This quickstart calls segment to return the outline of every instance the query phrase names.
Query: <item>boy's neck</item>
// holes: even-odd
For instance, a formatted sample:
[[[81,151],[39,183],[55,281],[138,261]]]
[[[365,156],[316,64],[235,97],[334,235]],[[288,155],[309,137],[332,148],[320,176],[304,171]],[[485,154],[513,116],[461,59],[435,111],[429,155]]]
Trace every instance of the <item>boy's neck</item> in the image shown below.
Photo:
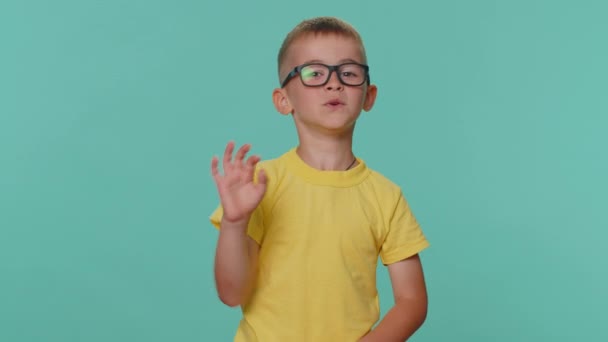
[[[357,161],[353,164],[355,157],[352,151],[352,134],[340,137],[317,137],[314,139],[300,139],[300,143],[296,149],[296,153],[304,162],[315,169],[327,171],[343,171],[355,167],[358,163]]]

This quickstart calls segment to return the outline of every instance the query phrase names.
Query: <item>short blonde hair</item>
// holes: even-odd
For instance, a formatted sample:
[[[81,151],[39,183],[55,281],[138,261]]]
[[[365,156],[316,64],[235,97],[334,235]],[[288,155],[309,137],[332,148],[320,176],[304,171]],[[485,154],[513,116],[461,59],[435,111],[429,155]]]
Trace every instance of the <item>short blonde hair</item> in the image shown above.
[[[281,68],[287,55],[288,50],[291,45],[297,38],[310,34],[335,34],[354,39],[360,45],[363,58],[363,63],[367,62],[366,54],[363,42],[361,37],[357,30],[352,25],[341,19],[335,17],[323,16],[304,20],[301,22],[287,34],[280,48],[278,55],[278,68],[279,76],[280,78]]]

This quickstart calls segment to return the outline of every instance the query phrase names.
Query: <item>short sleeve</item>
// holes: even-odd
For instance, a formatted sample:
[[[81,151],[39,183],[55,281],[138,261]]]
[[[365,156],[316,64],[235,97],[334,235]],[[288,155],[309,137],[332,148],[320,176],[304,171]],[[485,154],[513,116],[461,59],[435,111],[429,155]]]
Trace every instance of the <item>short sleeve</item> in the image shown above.
[[[254,211],[251,216],[248,227],[248,235],[252,238],[260,245],[262,240],[264,230],[262,206],[260,204]],[[209,218],[212,225],[219,230],[223,214],[223,209],[221,205],[218,205]]]
[[[430,245],[414,215],[411,210],[407,201],[400,191],[397,203],[389,221],[388,231],[380,251],[380,256],[384,265],[391,264],[415,255]]]

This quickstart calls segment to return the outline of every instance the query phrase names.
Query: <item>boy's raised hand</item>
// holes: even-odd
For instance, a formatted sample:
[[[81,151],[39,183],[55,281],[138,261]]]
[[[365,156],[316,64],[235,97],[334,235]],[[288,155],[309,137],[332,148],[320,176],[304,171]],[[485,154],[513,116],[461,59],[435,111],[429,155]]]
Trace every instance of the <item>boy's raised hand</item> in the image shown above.
[[[220,175],[218,168],[219,159],[214,155],[211,165],[212,174],[217,186],[223,210],[223,219],[232,222],[237,222],[250,219],[248,218],[261,201],[265,193],[267,180],[266,175],[263,170],[259,171],[257,184],[254,183],[254,174],[255,166],[261,159],[257,156],[251,156],[245,161],[244,159],[251,146],[248,144],[243,145],[236,153],[234,160],[232,160],[232,154],[234,150],[234,142],[230,141],[227,145],[224,154],[222,167],[225,175]]]

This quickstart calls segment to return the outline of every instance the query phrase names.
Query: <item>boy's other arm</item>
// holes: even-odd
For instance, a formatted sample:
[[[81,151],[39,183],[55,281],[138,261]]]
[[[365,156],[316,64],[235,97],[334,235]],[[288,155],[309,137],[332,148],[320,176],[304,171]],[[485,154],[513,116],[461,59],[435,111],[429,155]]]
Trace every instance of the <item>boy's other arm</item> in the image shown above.
[[[211,166],[212,174],[217,186],[223,208],[220,230],[216,251],[215,266],[215,277],[218,294],[222,302],[230,306],[236,306],[244,303],[248,298],[252,285],[257,263],[258,245],[247,233],[249,222],[255,209],[259,206],[266,190],[266,175],[262,169],[259,173],[258,182],[254,183],[254,169],[260,158],[256,156],[251,156],[245,161],[245,156],[250,148],[249,144],[243,145],[237,152],[233,160],[232,154],[236,145],[232,141],[227,144],[224,154],[223,163],[224,175],[220,174],[218,168],[219,158],[213,156]]]
[[[228,222],[222,219],[216,252],[215,265],[215,274],[216,286],[220,300],[225,304],[232,307],[242,304],[247,301],[252,290],[255,278],[259,248],[257,242],[247,235],[247,226],[248,220],[237,222]]]
[[[388,342],[403,342],[410,338],[420,327],[426,319],[428,302],[426,287],[421,263],[419,255],[416,255],[395,263],[389,265],[388,268],[391,280],[393,291],[395,304],[387,313],[374,330],[362,338],[359,342],[373,342],[377,341]]]

